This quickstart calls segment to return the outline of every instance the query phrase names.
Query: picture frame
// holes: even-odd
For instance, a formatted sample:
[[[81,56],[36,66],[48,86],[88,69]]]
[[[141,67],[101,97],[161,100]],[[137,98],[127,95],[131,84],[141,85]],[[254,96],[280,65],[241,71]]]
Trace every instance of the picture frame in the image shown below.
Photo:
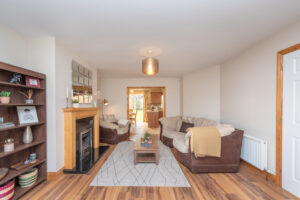
[[[37,123],[39,122],[37,114],[36,107],[34,106],[17,106],[17,111],[19,120],[19,124],[21,125],[26,124]]]
[[[40,80],[37,78],[32,77],[28,76],[25,76],[26,87],[27,86],[33,87],[40,88]]]

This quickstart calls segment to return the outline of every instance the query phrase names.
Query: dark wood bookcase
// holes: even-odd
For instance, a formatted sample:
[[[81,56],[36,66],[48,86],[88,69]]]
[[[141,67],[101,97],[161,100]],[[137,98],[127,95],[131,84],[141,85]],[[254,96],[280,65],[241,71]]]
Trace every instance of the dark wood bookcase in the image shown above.
[[[0,117],[4,117],[4,122],[13,122],[16,126],[7,128],[0,128],[0,168],[8,168],[12,165],[24,161],[28,158],[30,153],[36,153],[38,161],[32,165],[20,170],[9,169],[9,173],[0,181],[0,185],[1,185],[12,179],[15,179],[15,192],[14,199],[17,199],[40,183],[46,180],[47,170],[46,143],[47,136],[46,131],[46,76],[43,74],[4,63],[0,61],[0,93],[2,90],[11,92],[9,104],[0,104]],[[20,125],[17,110],[17,106],[35,106],[36,108],[39,122],[25,125]],[[17,179],[18,176],[34,167],[38,168],[38,180],[33,186],[26,188],[19,187]],[[40,79],[40,88],[31,87],[24,84],[18,84],[8,83],[13,76],[13,73],[17,73],[28,76]],[[23,134],[24,130],[27,125],[31,126],[33,137],[33,142],[29,144],[23,144]],[[34,93],[33,96],[34,104],[25,104],[25,97],[17,91],[25,92],[29,89],[33,89]],[[6,138],[13,138],[15,147],[13,152],[4,152],[4,143]]]

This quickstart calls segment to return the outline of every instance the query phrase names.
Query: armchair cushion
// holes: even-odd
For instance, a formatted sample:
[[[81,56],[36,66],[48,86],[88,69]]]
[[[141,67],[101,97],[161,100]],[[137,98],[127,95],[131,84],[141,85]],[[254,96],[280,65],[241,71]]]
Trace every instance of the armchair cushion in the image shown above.
[[[120,126],[118,127],[128,127],[130,123],[130,120],[120,120],[116,123]]]
[[[100,121],[100,126],[108,129],[118,129],[118,125],[117,124],[105,121]]]
[[[107,122],[117,122],[117,120],[113,114],[109,115],[105,115],[103,116],[103,120]]]
[[[105,121],[101,121],[100,124],[100,126],[107,129],[116,130],[116,131],[118,135],[122,135],[128,132],[129,126],[130,126],[130,122],[126,124],[126,126],[121,125],[121,126],[116,123],[113,123]]]

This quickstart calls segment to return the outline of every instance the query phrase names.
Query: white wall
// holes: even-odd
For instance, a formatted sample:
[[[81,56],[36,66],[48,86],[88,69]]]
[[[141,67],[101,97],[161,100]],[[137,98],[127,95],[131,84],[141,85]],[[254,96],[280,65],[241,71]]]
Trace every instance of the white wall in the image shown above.
[[[47,94],[47,156],[48,160],[47,165],[47,171],[54,172],[60,169],[64,164],[64,145],[63,122],[63,114],[62,109],[66,104],[65,98],[66,96],[66,87],[71,88],[71,64],[72,58],[93,71],[93,92],[96,93],[97,89],[97,73],[96,69],[91,67],[88,63],[65,48],[52,37],[36,37],[32,38],[26,37],[5,26],[0,25],[0,61],[31,70],[46,74]]]
[[[23,66],[28,66],[28,62],[27,47],[28,49],[27,42],[27,38],[20,34],[7,27],[0,24],[0,61],[11,64],[17,65],[22,67]]]
[[[24,67],[24,68],[46,74],[46,87],[47,91],[46,95],[47,107],[47,156],[48,160],[47,165],[48,171],[56,171],[56,162],[57,157],[56,152],[57,152],[56,143],[56,135],[52,128],[56,126],[56,119],[55,114],[56,104],[55,99],[56,95],[55,88],[55,41],[54,37],[41,37],[37,38],[28,38],[28,59],[29,65]]]
[[[62,108],[66,107],[66,88],[69,88],[69,92],[72,87],[72,70],[71,68],[72,60],[74,60],[81,64],[92,71],[93,75],[93,93],[96,94],[97,88],[97,70],[89,65],[86,61],[66,48],[60,43],[56,41],[55,44],[55,90],[56,96],[55,100],[56,104],[55,114],[56,120],[56,158],[56,171],[64,166],[64,115],[62,111]],[[71,100],[68,105],[71,106]]]
[[[238,56],[228,61],[221,65],[221,121],[234,124],[236,127],[244,130],[246,134],[266,140],[268,143],[268,169],[275,173],[276,165],[276,53],[281,50],[300,42],[300,22],[274,35],[266,40],[261,42],[257,45]]]
[[[106,98],[109,102],[109,106],[104,106],[103,110],[104,114],[115,114],[116,117],[120,119],[127,119],[127,87],[136,86],[166,86],[166,116],[173,116],[180,115],[180,78],[133,78],[129,79],[113,78],[101,78],[101,88],[102,98]]]
[[[220,65],[210,67],[202,68],[196,72],[190,74],[184,75],[182,79],[183,95],[183,116],[203,117],[214,120],[218,122],[220,121]]]

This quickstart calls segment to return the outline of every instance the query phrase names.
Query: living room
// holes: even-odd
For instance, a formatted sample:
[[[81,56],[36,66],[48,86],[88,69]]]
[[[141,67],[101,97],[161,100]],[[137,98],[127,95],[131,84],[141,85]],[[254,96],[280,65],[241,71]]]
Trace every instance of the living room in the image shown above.
[[[175,1],[81,1],[9,1],[5,0],[0,2],[0,138],[0,199],[295,199],[299,199],[300,161],[298,103],[298,81],[300,38],[300,2],[292,0],[252,1],[201,1],[197,2]],[[130,103],[130,95],[139,94],[139,105]],[[148,115],[154,117],[153,126],[148,127]],[[155,103],[150,97],[158,94],[159,103]]]

